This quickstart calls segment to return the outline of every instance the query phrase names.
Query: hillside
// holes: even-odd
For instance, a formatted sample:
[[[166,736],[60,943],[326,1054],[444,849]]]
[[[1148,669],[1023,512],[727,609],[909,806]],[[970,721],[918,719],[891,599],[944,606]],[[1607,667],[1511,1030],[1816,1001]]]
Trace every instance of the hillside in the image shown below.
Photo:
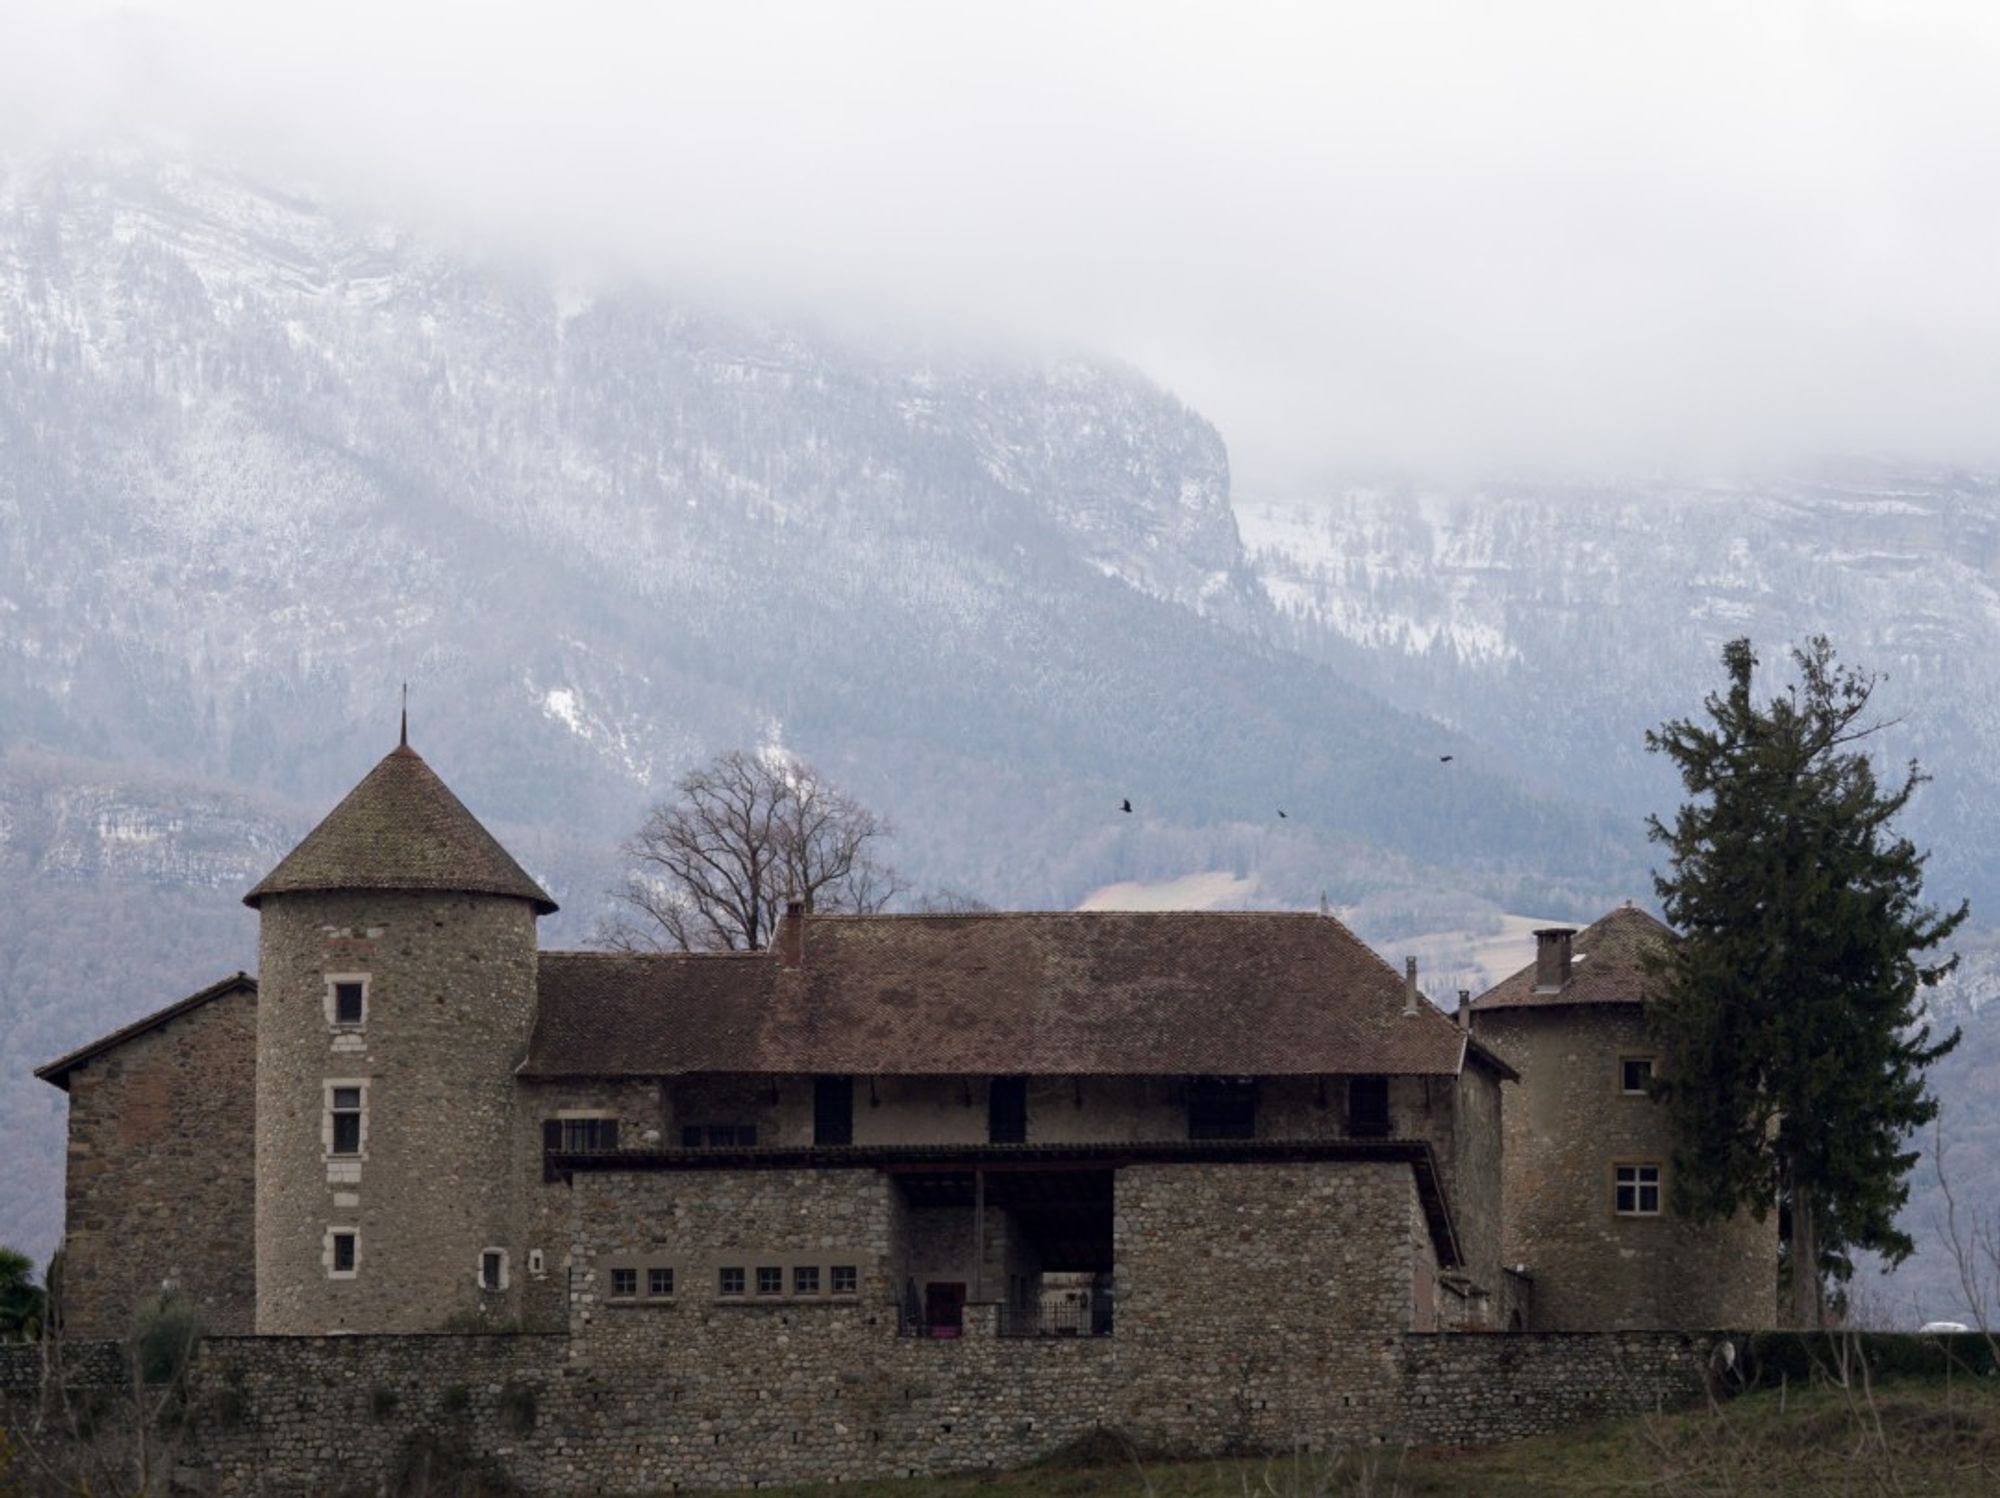
[[[777,741],[816,760],[895,824],[893,859],[918,891],[947,884],[999,904],[1066,907],[1104,884],[1229,869],[1255,902],[1305,904],[1418,886],[1579,913],[1634,882],[1640,851],[1630,823],[1439,756],[1463,740],[1281,646],[1235,531],[1224,442],[1210,424],[1136,372],[1109,364],[872,344],[614,283],[581,287],[210,166],[135,152],[97,152],[0,168],[0,778],[0,848],[12,896],[0,947],[0,1111],[24,1163],[0,1175],[0,1217],[38,1258],[53,1244],[59,1195],[59,1096],[26,1076],[31,1066],[249,960],[251,932],[236,896],[391,744],[399,684],[409,681],[416,744],[565,905],[545,941],[584,940],[617,872],[615,846],[679,772],[720,748]]]

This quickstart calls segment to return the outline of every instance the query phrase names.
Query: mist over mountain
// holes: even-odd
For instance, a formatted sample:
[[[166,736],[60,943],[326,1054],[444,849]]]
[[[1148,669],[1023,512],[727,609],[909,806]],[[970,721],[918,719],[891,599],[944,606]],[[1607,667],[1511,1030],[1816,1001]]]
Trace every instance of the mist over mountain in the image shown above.
[[[1640,848],[1630,823],[1467,764],[1441,766],[1460,738],[1281,645],[1235,529],[1225,447],[1214,427],[1135,371],[1114,365],[881,347],[687,303],[637,285],[578,288],[522,265],[481,260],[194,161],[99,150],[13,164],[0,188],[0,752],[1,855],[24,922],[8,936],[0,1107],[33,1164],[0,1183],[0,1215],[45,1252],[59,1195],[56,1095],[25,1076],[30,1066],[250,959],[239,892],[391,745],[399,683],[410,682],[414,743],[565,905],[544,941],[582,941],[617,873],[615,846],[679,772],[721,748],[774,741],[810,757],[894,822],[893,859],[919,890],[945,883],[1003,905],[1068,906],[1103,884],[1214,869],[1242,875],[1239,899],[1277,905],[1419,887],[1580,914],[1635,885]],[[73,955],[82,932],[104,932],[87,973]]]
[[[776,742],[813,759],[894,823],[891,857],[918,891],[948,885],[1002,905],[1069,906],[1105,884],[1200,875],[1241,903],[1306,906],[1326,893],[1378,944],[1456,933],[1426,973],[1435,986],[1493,979],[1478,946],[1512,914],[1583,920],[1649,890],[1642,817],[1678,798],[1641,736],[1666,715],[1696,711],[1723,639],[1748,632],[1767,653],[1824,628],[1856,664],[1885,670],[1886,754],[1917,753],[1938,776],[1912,811],[1939,897],[2000,892],[1985,848],[2000,812],[1993,693],[2000,485],[1982,476],[1853,465],[1753,484],[1357,488],[1285,503],[1233,494],[1223,433],[1139,372],[1116,364],[880,343],[621,284],[575,285],[528,265],[481,258],[216,167],[136,150],[17,161],[0,175],[0,877],[0,1117],[18,1151],[0,1182],[0,1223],[39,1258],[61,1231],[61,1096],[27,1074],[58,1053],[254,960],[255,921],[237,899],[392,743],[399,684],[411,683],[414,743],[565,907],[542,927],[546,945],[584,942],[618,873],[617,842],[682,771],[720,748]],[[2000,966],[1985,945],[1939,1006],[1973,1036],[1939,1078],[1974,1137],[1965,1168],[1991,1176],[1975,1061],[1995,1050]]]

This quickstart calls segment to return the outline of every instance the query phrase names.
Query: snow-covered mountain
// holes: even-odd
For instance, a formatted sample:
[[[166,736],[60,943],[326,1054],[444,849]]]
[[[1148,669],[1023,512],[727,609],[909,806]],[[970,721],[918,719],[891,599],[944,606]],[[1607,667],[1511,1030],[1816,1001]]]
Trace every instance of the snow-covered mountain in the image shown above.
[[[1461,888],[1517,906],[1574,911],[1631,887],[1639,849],[1631,826],[1485,771],[1439,772],[1457,737],[1279,645],[1235,528],[1224,443],[1211,425],[1136,372],[1112,364],[908,347],[719,309],[627,283],[579,287],[206,166],[137,152],[95,152],[8,166],[0,178],[0,850],[18,919],[0,932],[0,1118],[33,1165],[0,1174],[0,1217],[46,1251],[58,1196],[56,1094],[25,1078],[30,1067],[249,958],[239,890],[391,744],[401,682],[410,681],[414,741],[565,904],[544,939],[581,940],[615,873],[614,847],[680,771],[720,748],[777,741],[814,759],[896,825],[893,859],[919,890],[946,884],[1006,905],[1067,906],[1103,885],[1217,869],[1257,902],[1353,901],[1393,887]],[[83,965],[78,931],[116,932]]]
[[[1817,632],[1829,635],[1844,660],[1881,675],[1882,755],[1891,770],[1913,753],[1935,777],[1914,802],[1909,826],[1935,852],[1931,888],[2000,913],[2000,860],[1990,852],[2000,834],[2000,476],[1851,462],[1756,482],[1509,485],[1455,492],[1407,487],[1350,487],[1315,503],[1240,502],[1238,515],[1248,550],[1291,643],[1402,704],[1437,716],[1501,752],[1526,777],[1637,812],[1679,799],[1668,765],[1644,751],[1644,732],[1669,717],[1698,713],[1701,694],[1719,684],[1721,644],[1748,635],[1777,680],[1789,648]]]

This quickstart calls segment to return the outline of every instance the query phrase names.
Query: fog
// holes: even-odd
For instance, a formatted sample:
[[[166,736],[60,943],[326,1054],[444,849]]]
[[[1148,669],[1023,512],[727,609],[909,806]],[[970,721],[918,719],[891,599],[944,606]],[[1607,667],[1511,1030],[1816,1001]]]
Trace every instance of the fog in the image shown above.
[[[1215,420],[1229,440],[1240,488],[1299,491],[1335,471],[1709,468],[1858,450],[1972,465],[2000,462],[2000,192],[2000,9],[1911,3],[1223,5],[645,4],[140,3],[110,10],[0,0],[0,149],[18,157],[104,134],[155,139],[324,188],[437,231],[555,258],[583,274],[626,273],[892,331],[1108,354],[1141,366]]]

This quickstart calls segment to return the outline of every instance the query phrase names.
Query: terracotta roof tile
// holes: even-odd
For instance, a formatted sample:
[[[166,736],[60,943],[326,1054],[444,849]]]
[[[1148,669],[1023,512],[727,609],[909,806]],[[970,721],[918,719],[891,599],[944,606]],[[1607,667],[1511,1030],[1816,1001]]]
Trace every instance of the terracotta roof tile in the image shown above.
[[[1063,912],[806,918],[802,965],[785,969],[773,953],[711,956],[543,953],[537,1026],[524,1074],[668,1074],[697,1071],[886,1074],[1456,1074],[1467,1052],[1465,1034],[1427,1000],[1405,1016],[1403,979],[1335,919],[1286,913]]]
[[[530,901],[541,915],[555,911],[557,906],[418,755],[405,744],[388,754],[243,900],[254,908],[271,895],[308,891],[373,890],[445,891],[510,896]]]
[[[1627,905],[1613,911],[1579,932],[1573,940],[1571,979],[1557,992],[1537,992],[1535,985],[1536,966],[1532,962],[1475,999],[1474,1010],[1572,1005],[1643,1002],[1646,980],[1641,955],[1649,947],[1676,940],[1671,929],[1643,910]]]

